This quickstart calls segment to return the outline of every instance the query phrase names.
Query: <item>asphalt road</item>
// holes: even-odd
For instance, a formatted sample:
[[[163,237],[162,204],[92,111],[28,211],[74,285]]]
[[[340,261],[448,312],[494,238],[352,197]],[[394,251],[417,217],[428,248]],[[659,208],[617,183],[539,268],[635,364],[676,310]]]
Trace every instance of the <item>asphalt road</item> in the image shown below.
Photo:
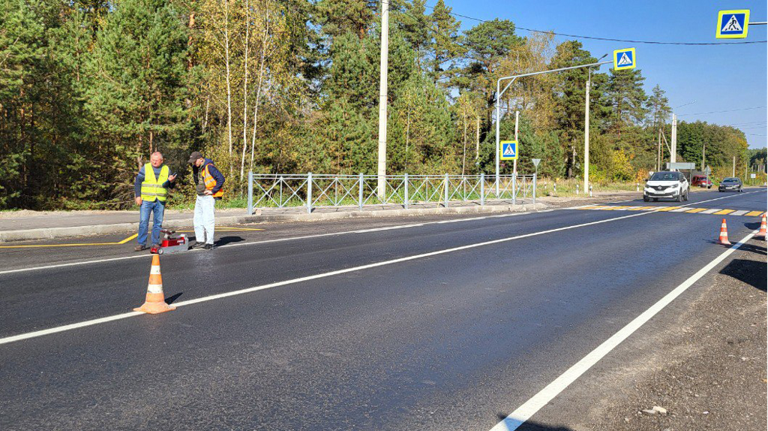
[[[538,213],[480,217],[411,217],[398,220],[344,221],[323,224],[250,226],[266,229],[225,234],[233,239],[213,251],[162,256],[164,291],[180,308],[157,316],[139,315],[0,345],[0,429],[393,429],[490,429],[592,350],[725,250],[713,242],[725,217],[734,243],[759,226],[756,217],[637,211],[592,211],[564,209]],[[117,247],[4,249],[0,270],[0,339],[126,313],[144,301],[150,260]],[[766,189],[753,189],[744,194],[692,193],[688,203],[630,201],[622,206],[696,205],[700,207],[766,211]],[[213,295],[261,287],[246,294],[209,299]]]

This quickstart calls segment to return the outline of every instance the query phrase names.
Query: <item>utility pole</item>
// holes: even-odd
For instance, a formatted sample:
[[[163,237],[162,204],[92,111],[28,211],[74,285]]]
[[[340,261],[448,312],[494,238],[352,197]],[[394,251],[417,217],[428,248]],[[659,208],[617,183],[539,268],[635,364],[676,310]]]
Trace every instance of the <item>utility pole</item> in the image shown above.
[[[591,75],[591,69],[589,69],[588,76],[588,80],[586,83],[585,112],[585,133],[584,156],[584,184],[583,189],[586,195],[589,185],[589,147],[590,107],[590,97]]]
[[[736,155],[735,157],[734,155],[733,160],[732,177],[735,177],[736,159]]]
[[[705,164],[705,153],[706,143],[703,143],[702,152],[702,158],[701,165],[703,171]]]
[[[662,132],[662,128],[660,126],[658,137],[657,157],[656,172],[660,171],[662,157],[661,136]]]
[[[676,114],[673,114],[672,127],[671,147],[670,162],[672,163],[676,163],[677,136],[677,119]]]
[[[381,31],[380,77],[379,112],[378,158],[378,198],[383,201],[386,196],[386,157],[387,135],[387,92],[388,58],[389,2],[382,0],[381,5],[382,14]]]

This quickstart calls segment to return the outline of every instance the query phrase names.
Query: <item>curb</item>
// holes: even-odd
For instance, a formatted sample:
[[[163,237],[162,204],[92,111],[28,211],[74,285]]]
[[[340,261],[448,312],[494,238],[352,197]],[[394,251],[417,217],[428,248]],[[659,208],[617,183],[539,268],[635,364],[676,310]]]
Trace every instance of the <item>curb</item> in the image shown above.
[[[217,224],[235,224],[277,222],[307,222],[344,219],[351,218],[372,218],[395,217],[428,215],[520,212],[538,211],[550,207],[542,202],[537,204],[509,205],[465,206],[460,207],[399,209],[385,210],[331,212],[327,213],[321,212],[298,214],[264,214],[216,217]],[[0,231],[0,243],[15,241],[50,239],[69,237],[89,236],[125,232],[137,231],[139,222],[69,227],[32,229],[13,231]],[[165,220],[162,227],[176,229],[193,227],[193,219],[183,220]]]

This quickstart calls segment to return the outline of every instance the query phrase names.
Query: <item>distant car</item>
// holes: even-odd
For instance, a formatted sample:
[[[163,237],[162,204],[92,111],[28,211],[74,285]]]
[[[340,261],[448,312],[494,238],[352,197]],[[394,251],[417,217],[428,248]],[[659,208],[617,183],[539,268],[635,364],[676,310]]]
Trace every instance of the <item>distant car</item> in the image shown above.
[[[724,179],[719,186],[719,192],[732,191],[742,192],[742,181],[738,178],[733,177],[729,177]]]
[[[643,198],[646,203],[650,200],[657,201],[661,198],[674,199],[680,202],[688,200],[689,190],[689,183],[683,174],[679,172],[663,171],[654,173],[650,179],[646,183],[644,190]]]
[[[701,175],[695,175],[697,176],[693,176],[691,182],[691,186],[696,186],[710,188],[713,186],[712,181],[707,178],[707,176]]]

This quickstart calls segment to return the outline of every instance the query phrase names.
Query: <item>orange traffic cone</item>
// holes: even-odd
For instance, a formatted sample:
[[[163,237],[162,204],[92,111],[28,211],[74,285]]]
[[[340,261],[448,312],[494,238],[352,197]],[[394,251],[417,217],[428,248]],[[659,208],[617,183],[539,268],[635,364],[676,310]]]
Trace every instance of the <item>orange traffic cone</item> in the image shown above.
[[[722,245],[732,245],[729,241],[728,237],[726,221],[724,218],[722,221],[720,233],[718,243]]]
[[[767,223],[766,214],[763,214],[760,229],[758,233],[754,238],[766,240],[767,230]]]
[[[168,311],[174,310],[176,307],[166,304],[163,291],[159,255],[153,255],[153,259],[149,279],[145,303],[139,308],[135,308],[134,311],[144,312],[150,314],[156,314]]]

